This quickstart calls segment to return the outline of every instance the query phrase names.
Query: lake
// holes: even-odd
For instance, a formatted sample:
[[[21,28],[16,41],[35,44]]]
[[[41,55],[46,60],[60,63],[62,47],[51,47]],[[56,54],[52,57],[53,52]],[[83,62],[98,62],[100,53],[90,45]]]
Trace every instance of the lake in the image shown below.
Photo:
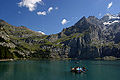
[[[116,60],[117,61],[113,61],[93,60],[20,60],[16,61],[12,61],[0,62],[0,80],[120,80],[120,61]],[[88,70],[86,73],[79,74],[71,73],[70,71],[71,67],[80,66],[82,65],[87,66]],[[80,62],[78,64],[74,63],[76,62]]]

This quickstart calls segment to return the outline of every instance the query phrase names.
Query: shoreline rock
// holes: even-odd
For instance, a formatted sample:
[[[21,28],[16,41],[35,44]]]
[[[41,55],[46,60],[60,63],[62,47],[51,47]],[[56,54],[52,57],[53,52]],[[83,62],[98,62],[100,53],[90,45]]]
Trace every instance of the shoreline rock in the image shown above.
[[[5,61],[14,61],[14,59],[0,59],[0,62]]]

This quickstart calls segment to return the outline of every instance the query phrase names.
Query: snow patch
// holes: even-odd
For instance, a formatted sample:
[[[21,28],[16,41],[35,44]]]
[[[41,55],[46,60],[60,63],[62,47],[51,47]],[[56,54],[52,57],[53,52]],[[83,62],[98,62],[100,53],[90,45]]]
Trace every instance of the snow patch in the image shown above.
[[[45,35],[45,33],[41,31],[37,31],[40,33],[44,35]]]
[[[110,25],[115,23],[119,23],[120,21],[118,20],[114,20],[116,21],[111,22],[113,21],[104,22],[103,24],[106,25]]]

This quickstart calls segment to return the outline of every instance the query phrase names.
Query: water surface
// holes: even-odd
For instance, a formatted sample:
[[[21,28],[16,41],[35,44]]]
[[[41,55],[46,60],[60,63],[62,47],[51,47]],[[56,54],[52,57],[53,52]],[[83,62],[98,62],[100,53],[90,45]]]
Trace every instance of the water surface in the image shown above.
[[[83,60],[20,60],[18,61],[12,61],[4,62],[0,62],[0,80],[120,80],[120,61],[105,61]],[[88,72],[80,74],[71,73],[70,70],[71,67],[77,66],[81,66],[82,65],[87,66],[88,70]],[[78,64],[74,63],[76,62],[80,62]]]

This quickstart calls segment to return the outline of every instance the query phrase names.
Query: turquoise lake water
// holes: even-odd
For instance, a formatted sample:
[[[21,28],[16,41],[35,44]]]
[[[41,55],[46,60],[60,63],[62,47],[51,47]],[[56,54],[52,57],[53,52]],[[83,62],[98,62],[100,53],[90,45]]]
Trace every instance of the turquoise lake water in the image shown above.
[[[0,62],[0,80],[120,80],[120,61],[101,61],[95,60],[97,61],[91,60],[20,60],[18,61],[12,61],[4,62]],[[86,73],[79,74],[71,73],[70,71],[71,67],[77,66],[81,66],[82,65],[87,66],[88,70]],[[76,62],[80,62],[78,64],[74,63]]]

